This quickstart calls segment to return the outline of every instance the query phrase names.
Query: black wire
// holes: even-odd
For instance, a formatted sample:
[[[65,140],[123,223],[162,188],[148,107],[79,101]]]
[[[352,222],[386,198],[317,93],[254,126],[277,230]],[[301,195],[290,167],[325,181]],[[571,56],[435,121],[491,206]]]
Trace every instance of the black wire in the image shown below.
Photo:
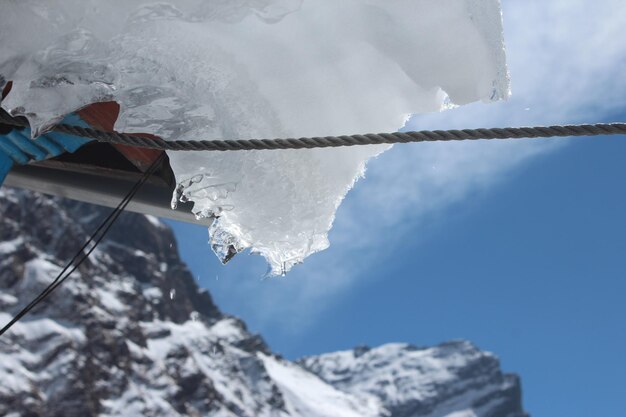
[[[165,154],[161,154],[151,165],[145,172],[141,179],[137,181],[118,205],[99,226],[57,276],[37,297],[26,306],[8,323],[0,331],[0,337],[38,304],[48,296],[66,280],[89,256],[98,245],[141,187],[158,168],[165,157]],[[85,252],[84,251],[93,241],[93,245]]]
[[[76,260],[96,237],[110,222],[114,222],[130,201],[141,186],[154,171],[153,167],[156,168],[163,157],[162,155],[146,172],[142,178],[134,184],[131,189],[118,205],[107,217],[74,256],[66,265],[53,282],[49,284],[48,288],[55,284],[67,270]],[[38,298],[42,297],[46,290],[30,303],[37,303]],[[104,231],[105,235],[110,226]],[[76,268],[75,268],[69,273],[71,274]],[[89,252],[93,251],[93,247]],[[84,262],[84,259],[79,262]]]
[[[66,265],[53,282],[36,298],[23,310],[34,308],[34,306],[60,285],[67,277],[77,269],[92,252],[106,234],[108,230],[116,220],[138,190],[152,172],[146,171],[146,175],[139,181],[135,183],[133,187],[118,205],[100,225],[76,254]],[[63,275],[81,255],[85,249],[95,238],[96,240],[93,247],[75,264],[74,268],[61,279]],[[101,237],[96,237],[102,230]],[[0,330],[0,336],[3,334]]]
[[[57,276],[53,282],[49,284],[47,288],[27,306],[23,310],[29,309],[39,302],[42,298],[46,296],[46,292],[61,279],[62,276],[79,257],[88,246],[96,237],[106,225],[107,225],[128,199],[129,195],[134,194],[138,188],[139,182],[138,180],[123,199],[118,205],[115,210],[112,211],[96,230],[77,252],[74,256]]]
[[[99,226],[97,230],[93,233],[85,244],[81,248],[72,259],[42,293],[17,314],[18,315],[0,331],[0,336],[5,333],[8,329],[26,314],[64,282],[87,258],[91,254],[126,207],[139,189],[156,169],[164,157],[162,154],[151,166],[145,173],[143,177],[135,184],[120,203]],[[95,240],[94,244],[87,252],[83,254],[84,249]],[[65,276],[64,273],[75,263],[74,267]]]

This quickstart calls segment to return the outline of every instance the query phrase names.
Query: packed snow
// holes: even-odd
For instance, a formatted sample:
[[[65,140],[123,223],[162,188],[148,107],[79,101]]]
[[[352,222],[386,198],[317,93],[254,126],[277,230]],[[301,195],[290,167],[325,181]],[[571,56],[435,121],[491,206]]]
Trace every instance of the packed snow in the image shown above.
[[[278,388],[282,391],[288,406],[287,410],[289,415],[295,415],[311,417],[323,417],[327,416],[342,417],[380,417],[384,415],[380,402],[373,397],[366,396],[356,397],[336,389],[327,383],[296,365],[283,361],[278,360],[274,357],[258,353],[269,375],[277,384]]]
[[[0,87],[13,80],[13,88],[1,106],[12,114],[27,116],[36,135],[44,131],[67,114],[94,102],[116,100],[122,108],[116,127],[117,131],[153,133],[167,139],[239,139],[333,135],[394,131],[401,128],[408,115],[418,112],[436,111],[478,100],[489,101],[504,99],[509,95],[499,0],[231,0],[114,0],[34,0],[3,3],[0,7]],[[223,261],[233,251],[249,249],[266,257],[274,274],[283,273],[312,253],[325,249],[337,207],[358,178],[363,175],[367,160],[386,150],[388,146],[367,146],[355,148],[289,151],[260,151],[217,153],[168,153],[178,184],[174,200],[193,201],[196,216],[216,218],[210,230],[211,245]]]

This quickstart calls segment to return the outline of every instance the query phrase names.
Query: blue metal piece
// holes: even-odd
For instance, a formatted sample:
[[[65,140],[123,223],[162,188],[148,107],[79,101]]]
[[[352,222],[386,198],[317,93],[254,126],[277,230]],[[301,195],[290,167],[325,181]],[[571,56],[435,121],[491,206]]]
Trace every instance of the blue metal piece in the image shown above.
[[[0,152],[0,185],[3,183],[6,176],[13,166],[13,161],[6,153],[2,152]]]
[[[29,128],[19,129],[15,129],[4,135],[0,134],[0,185],[3,183],[6,176],[14,164],[26,164],[32,161],[39,161],[58,156],[66,152],[73,153],[83,145],[93,140],[80,137],[54,132],[44,134],[33,140],[30,136],[32,131]],[[77,126],[88,127],[90,126],[76,114],[71,114],[64,118],[63,123]]]

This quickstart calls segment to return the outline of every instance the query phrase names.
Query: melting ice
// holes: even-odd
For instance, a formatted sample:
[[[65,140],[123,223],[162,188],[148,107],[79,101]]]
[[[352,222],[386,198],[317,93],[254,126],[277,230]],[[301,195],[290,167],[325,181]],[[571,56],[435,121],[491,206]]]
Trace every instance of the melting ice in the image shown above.
[[[65,115],[93,102],[115,100],[123,108],[115,128],[120,131],[153,133],[167,139],[221,139],[311,136],[396,131],[410,113],[440,110],[478,100],[489,101],[507,98],[509,91],[502,36],[500,0],[110,0],[34,0],[5,2],[0,5],[0,87],[13,80],[13,89],[1,106],[13,114],[27,116],[35,134],[45,130]],[[366,161],[387,149],[386,145],[354,148],[289,151],[262,151],[219,153],[169,153],[170,160],[179,184],[173,201],[193,201],[196,216],[216,218],[210,231],[213,250],[224,261],[247,247],[267,259],[274,273],[284,273],[307,256],[328,247],[327,235],[341,200],[364,171]]]

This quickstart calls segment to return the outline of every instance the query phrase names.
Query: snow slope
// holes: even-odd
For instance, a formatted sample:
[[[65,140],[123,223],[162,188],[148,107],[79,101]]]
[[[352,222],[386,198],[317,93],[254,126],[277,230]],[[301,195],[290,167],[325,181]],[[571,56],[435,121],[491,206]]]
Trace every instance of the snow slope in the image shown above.
[[[116,126],[119,131],[152,133],[167,139],[237,139],[334,135],[396,131],[410,113],[434,111],[479,100],[490,101],[506,98],[509,93],[499,0],[113,0],[33,0],[4,2],[0,6],[0,88],[10,80],[14,87],[1,106],[12,114],[26,116],[37,134],[64,116],[93,102],[115,100],[122,106]],[[307,256],[329,246],[327,235],[341,200],[364,171],[366,160],[386,150],[386,145],[355,148],[293,151],[210,153],[169,153],[179,186],[176,198],[193,201],[196,216],[217,217],[210,234],[216,253],[223,258],[225,244],[264,255],[275,274],[284,273]]]
[[[52,295],[0,340],[0,416],[23,417],[157,416],[266,417],[523,417],[519,380],[513,375],[502,375],[496,358],[463,341],[421,350],[402,344],[321,355],[293,363],[272,352],[259,335],[251,334],[242,321],[219,311],[206,291],[199,289],[185,265],[180,261],[171,230],[151,217],[125,213],[92,257]],[[108,210],[83,204],[2,188],[0,192],[0,323],[4,323],[48,283]]]

